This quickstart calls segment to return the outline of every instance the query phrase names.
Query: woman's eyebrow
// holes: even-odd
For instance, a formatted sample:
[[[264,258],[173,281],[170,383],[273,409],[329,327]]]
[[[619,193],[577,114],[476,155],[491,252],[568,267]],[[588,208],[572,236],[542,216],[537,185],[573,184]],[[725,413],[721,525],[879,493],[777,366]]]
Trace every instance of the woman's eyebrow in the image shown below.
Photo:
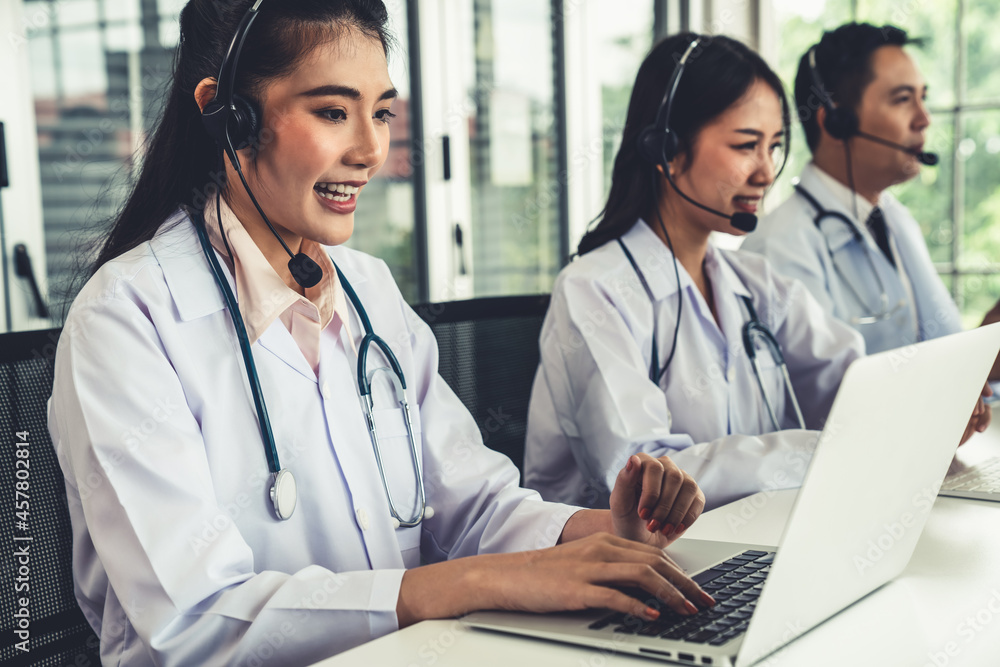
[[[360,90],[349,86],[334,84],[327,84],[304,91],[298,94],[300,96],[310,97],[339,96],[347,97],[353,100],[361,100],[363,96]],[[398,95],[398,91],[394,88],[390,88],[383,92],[376,100],[379,101],[390,99],[395,99]]]
[[[765,133],[759,130],[754,129],[750,128],[741,128],[739,129],[734,129],[733,132],[743,134],[745,134],[760,138],[765,136]],[[785,133],[784,128],[775,133],[774,136],[783,136]]]

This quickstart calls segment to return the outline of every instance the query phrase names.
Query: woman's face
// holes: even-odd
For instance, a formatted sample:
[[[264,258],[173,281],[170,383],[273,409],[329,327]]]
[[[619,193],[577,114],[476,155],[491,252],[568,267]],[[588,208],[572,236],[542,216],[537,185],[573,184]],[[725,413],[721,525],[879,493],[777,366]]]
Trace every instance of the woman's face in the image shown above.
[[[674,179],[681,191],[700,203],[730,215],[737,212],[757,213],[766,189],[773,181],[784,138],[781,101],[775,91],[765,82],[757,79],[740,99],[699,131],[695,138],[689,155],[680,155],[670,164]],[[667,184],[665,192],[682,208],[684,218],[705,229],[740,235],[744,233],[733,227],[726,219],[702,210],[684,201]]]
[[[262,101],[264,126],[272,131],[263,133],[255,167],[243,171],[262,209],[288,243],[296,237],[311,239],[324,245],[338,245],[348,240],[353,231],[355,209],[367,183],[386,160],[389,141],[390,104],[398,95],[389,77],[386,58],[381,41],[348,29],[336,41],[317,47],[301,61],[291,74],[268,85]],[[245,194],[237,179],[232,194],[245,198]]]

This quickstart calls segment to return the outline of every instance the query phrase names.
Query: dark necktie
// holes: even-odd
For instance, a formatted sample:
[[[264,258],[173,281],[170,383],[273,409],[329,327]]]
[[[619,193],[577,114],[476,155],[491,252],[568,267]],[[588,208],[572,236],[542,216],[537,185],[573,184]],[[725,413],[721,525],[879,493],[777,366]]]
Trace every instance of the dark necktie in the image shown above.
[[[878,246],[893,267],[895,267],[895,262],[890,247],[887,227],[884,216],[880,208],[877,206],[873,208],[866,222],[866,226],[874,238]]]

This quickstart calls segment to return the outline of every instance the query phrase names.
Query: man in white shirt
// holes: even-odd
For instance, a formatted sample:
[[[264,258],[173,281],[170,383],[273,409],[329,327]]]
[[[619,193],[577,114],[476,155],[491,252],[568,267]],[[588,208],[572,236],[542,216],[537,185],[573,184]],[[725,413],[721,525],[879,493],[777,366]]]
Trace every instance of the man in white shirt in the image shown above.
[[[915,62],[902,47],[913,42],[899,27],[851,23],[829,32],[801,58],[795,84],[796,104],[813,160],[803,169],[792,196],[764,219],[758,231],[748,237],[741,248],[764,254],[779,271],[802,281],[827,312],[855,327],[864,336],[868,353],[876,353],[962,330],[959,312],[935,270],[920,229],[910,212],[886,189],[916,176],[922,164],[936,164],[936,156],[922,152],[930,117],[925,105],[927,86]]]

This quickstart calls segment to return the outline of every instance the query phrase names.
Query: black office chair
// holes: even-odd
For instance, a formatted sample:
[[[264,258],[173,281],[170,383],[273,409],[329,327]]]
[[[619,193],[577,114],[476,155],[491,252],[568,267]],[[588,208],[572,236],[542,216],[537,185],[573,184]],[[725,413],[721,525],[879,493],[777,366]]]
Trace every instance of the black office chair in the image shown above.
[[[524,449],[529,398],[539,358],[538,338],[549,301],[549,294],[487,298],[416,306],[415,310],[430,326],[437,340],[440,353],[439,372],[472,414],[480,428],[487,446],[508,456],[520,470],[523,484]]]
[[[52,388],[55,348],[60,329],[0,334],[0,496],[6,504],[0,511],[0,538],[5,556],[0,560],[0,628],[3,638],[0,648],[0,664],[14,666],[83,667],[100,665],[99,641],[84,617],[75,599],[72,572],[72,534],[64,481],[47,428],[47,404]],[[26,598],[29,617],[21,622],[19,598]],[[27,643],[15,634],[17,629],[27,630]],[[17,554],[26,546],[27,556]],[[27,646],[28,653],[18,649]]]

